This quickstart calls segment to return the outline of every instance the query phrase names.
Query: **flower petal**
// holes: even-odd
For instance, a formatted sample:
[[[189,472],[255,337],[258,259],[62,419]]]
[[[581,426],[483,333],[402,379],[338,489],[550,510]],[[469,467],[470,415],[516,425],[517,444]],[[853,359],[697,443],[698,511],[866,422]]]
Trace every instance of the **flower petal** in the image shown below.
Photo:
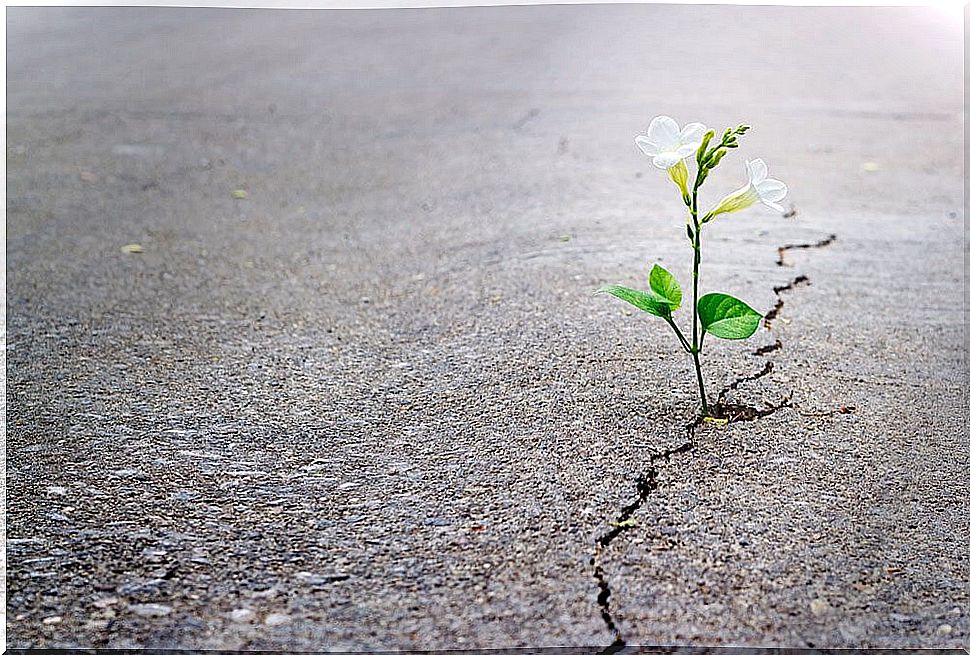
[[[760,198],[750,183],[743,187],[729,194],[720,200],[716,208],[709,213],[715,216],[719,214],[739,211],[750,207],[758,202]]]
[[[688,196],[688,186],[689,172],[686,165],[683,160],[666,169],[671,179],[679,188],[684,196]]]
[[[661,151],[672,150],[680,144],[680,129],[676,122],[672,118],[662,115],[654,118],[649,125],[647,133],[649,138],[653,142],[659,147]]]
[[[703,124],[695,122],[684,126],[680,132],[680,139],[682,143],[697,142],[699,148],[699,144],[702,140],[707,128]]]
[[[635,138],[635,143],[644,154],[652,157],[660,153],[660,151],[656,144],[649,140],[646,136],[640,135]]]
[[[782,213],[786,210],[783,206],[775,202],[763,201],[763,203],[770,208]]]
[[[763,202],[777,202],[786,196],[788,190],[786,185],[779,180],[768,178],[757,184],[756,189]]]
[[[699,141],[694,143],[690,143],[679,146],[674,152],[679,156],[683,158],[689,157],[695,153],[698,149],[700,145]]]
[[[654,164],[659,168],[666,169],[675,165],[684,158],[676,153],[667,152],[663,152],[654,157]]]
[[[759,158],[754,160],[746,162],[746,166],[751,183],[756,185],[763,181],[767,176],[767,167],[762,159]]]

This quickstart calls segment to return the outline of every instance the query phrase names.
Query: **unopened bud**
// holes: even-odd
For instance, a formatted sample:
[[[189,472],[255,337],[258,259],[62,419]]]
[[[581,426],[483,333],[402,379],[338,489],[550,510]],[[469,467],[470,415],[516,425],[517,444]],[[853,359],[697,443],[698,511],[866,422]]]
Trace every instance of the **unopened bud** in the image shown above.
[[[715,135],[715,131],[713,129],[709,129],[705,134],[702,141],[700,146],[697,152],[696,161],[700,164],[702,163],[708,146],[710,141]]]

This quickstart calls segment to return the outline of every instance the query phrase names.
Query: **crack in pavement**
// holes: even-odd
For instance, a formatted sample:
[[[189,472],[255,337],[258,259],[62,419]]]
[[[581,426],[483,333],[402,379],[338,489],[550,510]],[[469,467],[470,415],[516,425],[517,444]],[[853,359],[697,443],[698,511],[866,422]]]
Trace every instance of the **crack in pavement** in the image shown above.
[[[784,305],[784,300],[779,296],[783,292],[790,291],[803,284],[807,285],[812,284],[806,275],[799,275],[786,285],[773,287],[773,291],[778,298],[774,306],[764,317],[764,327],[770,331],[772,321],[777,318]],[[784,266],[784,254],[787,250],[820,248],[828,246],[836,240],[836,234],[831,234],[826,238],[814,243],[787,244],[777,249],[778,254],[777,265]],[[752,352],[758,356],[762,356],[783,348],[783,342],[777,338],[773,344],[761,347]]]
[[[778,316],[784,305],[784,301],[781,297],[780,293],[790,291],[801,285],[811,285],[809,278],[805,275],[799,275],[790,282],[784,285],[773,287],[773,291],[778,298],[773,308],[765,314],[763,321],[765,329],[771,330],[771,324]]]
[[[590,561],[600,591],[597,597],[601,615],[607,627],[613,635],[614,641],[597,655],[612,655],[623,650],[626,644],[613,617],[609,601],[612,593],[604,571],[598,560],[604,549],[608,547],[618,536],[636,525],[631,516],[643,505],[650,493],[658,487],[657,478],[658,473],[653,464],[657,459],[664,458],[668,460],[671,455],[686,452],[693,448],[692,429],[702,420],[699,418],[691,424],[688,440],[676,447],[663,452],[650,455],[650,465],[645,474],[638,476],[636,483],[637,495],[633,502],[623,507],[617,519],[611,523],[612,528],[596,539],[596,551]]]
[[[729,392],[737,389],[742,383],[753,381],[765,376],[773,370],[773,363],[768,360],[760,371],[751,375],[738,378],[720,391],[717,398],[715,405],[721,405]]]
[[[599,591],[597,600],[603,620],[613,637],[613,641],[596,655],[614,655],[624,650],[627,645],[617,624],[610,602],[612,591],[605,571],[599,562],[600,557],[606,548],[624,532],[636,526],[633,516],[644,504],[651,493],[659,487],[658,472],[654,464],[659,459],[670,460],[671,456],[685,453],[695,448],[694,437],[696,428],[704,422],[704,417],[699,416],[684,426],[686,440],[674,448],[650,455],[647,472],[637,477],[636,484],[637,495],[633,502],[621,508],[618,518],[610,523],[611,528],[595,540],[595,552],[590,561]],[[792,395],[791,391],[778,405],[768,405],[764,410],[744,405],[725,403],[726,395],[741,385],[761,378],[769,374],[774,368],[773,361],[767,361],[761,370],[751,375],[739,377],[720,390],[713,406],[713,418],[726,419],[730,422],[745,422],[757,420],[775,413],[784,408],[791,406]],[[777,318],[785,304],[780,294],[811,283],[806,275],[799,275],[787,284],[772,288],[778,299],[774,307],[764,316],[764,328],[771,330],[771,321]],[[784,252],[791,249],[821,248],[830,245],[837,237],[833,233],[825,239],[812,244],[789,244],[779,247],[777,265],[784,266]],[[752,352],[755,356],[763,356],[782,348],[782,340],[776,339],[774,344],[761,347]],[[843,407],[836,411],[843,413],[854,412],[854,408]]]
[[[815,243],[801,244],[787,244],[778,248],[777,247],[778,258],[775,263],[779,266],[787,266],[784,262],[784,253],[789,250],[798,249],[821,248],[829,245],[836,240],[836,234],[830,234],[829,236]]]
[[[528,112],[517,120],[512,126],[512,130],[518,130],[522,129],[525,125],[535,118],[540,114],[540,110],[537,108],[531,108]]]
[[[795,407],[795,411],[804,417],[811,417],[815,418],[820,417],[828,417],[837,414],[848,414],[856,412],[856,407],[852,405],[842,405],[837,408],[828,411],[816,412],[804,412]]]
[[[768,353],[781,349],[783,345],[781,339],[776,339],[774,343],[766,346],[760,347],[753,352],[754,355],[761,356],[765,355]]]

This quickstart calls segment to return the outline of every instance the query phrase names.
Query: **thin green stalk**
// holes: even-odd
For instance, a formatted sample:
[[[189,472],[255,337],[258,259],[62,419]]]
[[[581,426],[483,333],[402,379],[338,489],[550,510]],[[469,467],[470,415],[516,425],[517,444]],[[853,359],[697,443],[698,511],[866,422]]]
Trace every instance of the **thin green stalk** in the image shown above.
[[[698,296],[699,270],[701,255],[701,226],[697,218],[697,195],[698,185],[695,181],[692,197],[691,212],[694,229],[693,247],[694,255],[693,259],[692,332],[692,346],[690,350],[693,360],[697,377],[702,404],[702,412],[704,416],[710,415],[703,380],[699,359],[700,345],[698,338]]]
[[[684,336],[677,325],[672,318],[668,318],[667,321],[673,329],[681,344],[687,353],[691,353],[691,348],[689,343]]]
[[[702,402],[702,412],[703,416],[710,416],[705,391],[698,353],[696,351],[692,353]]]

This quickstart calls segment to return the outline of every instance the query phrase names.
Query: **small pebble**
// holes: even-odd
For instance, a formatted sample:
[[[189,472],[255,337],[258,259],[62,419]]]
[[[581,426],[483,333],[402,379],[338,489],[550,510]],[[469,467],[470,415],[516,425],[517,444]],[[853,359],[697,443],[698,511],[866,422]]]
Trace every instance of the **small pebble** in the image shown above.
[[[155,604],[137,604],[129,606],[129,610],[138,616],[149,618],[158,618],[166,616],[172,612],[173,608],[167,605]]]
[[[251,609],[242,608],[231,611],[230,618],[233,622],[240,623],[253,623],[256,619],[255,611],[254,613]]]
[[[60,616],[50,616],[43,619],[42,622],[45,625],[53,625],[60,624],[64,619]]]
[[[323,585],[349,579],[350,575],[338,574],[333,574],[321,575],[303,571],[296,574],[299,579],[304,582],[311,585]]]
[[[292,623],[292,617],[286,614],[278,613],[271,613],[265,618],[264,623],[265,625],[270,627]]]
[[[142,471],[137,469],[119,469],[110,471],[113,476],[121,478],[131,478],[141,480],[146,480],[150,478]]]
[[[147,547],[142,551],[141,556],[149,560],[156,561],[162,558],[167,555],[167,551],[163,549]]]
[[[250,594],[252,598],[273,598],[279,593],[275,586],[265,590],[255,591]]]
[[[936,630],[936,635],[944,637],[949,636],[953,631],[953,627],[948,624],[941,624]]]

